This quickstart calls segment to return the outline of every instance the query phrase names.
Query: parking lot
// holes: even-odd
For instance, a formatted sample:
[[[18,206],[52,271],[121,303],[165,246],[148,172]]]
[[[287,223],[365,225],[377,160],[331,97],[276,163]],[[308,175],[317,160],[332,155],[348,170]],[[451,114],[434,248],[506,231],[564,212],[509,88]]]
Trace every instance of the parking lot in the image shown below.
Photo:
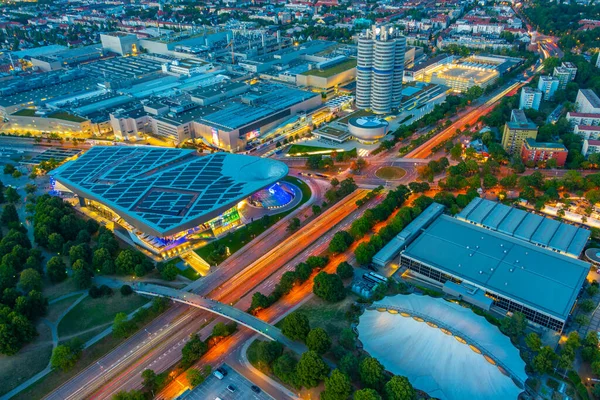
[[[269,400],[273,398],[262,391],[257,394],[251,390],[252,383],[227,365],[221,367],[227,371],[227,376],[220,380],[211,374],[204,383],[197,387],[185,397],[185,400],[213,400],[218,398],[224,400],[250,399],[257,400]],[[227,388],[228,384],[235,387],[235,392],[230,392]]]

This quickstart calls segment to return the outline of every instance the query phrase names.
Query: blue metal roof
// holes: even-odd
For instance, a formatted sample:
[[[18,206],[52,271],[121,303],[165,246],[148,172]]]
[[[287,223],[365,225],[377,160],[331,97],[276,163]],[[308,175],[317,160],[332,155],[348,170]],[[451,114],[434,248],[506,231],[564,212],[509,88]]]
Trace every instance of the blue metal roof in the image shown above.
[[[511,207],[485,199],[475,198],[458,214],[457,218],[524,240],[529,241],[535,244],[568,254],[578,258],[585,246],[590,235],[590,231],[552,219]]]
[[[441,214],[402,254],[490,291],[509,298],[563,320],[568,316],[589,269],[589,264],[582,261],[541,248],[527,242]]]
[[[167,236],[207,221],[217,216],[253,193],[287,176],[288,169],[285,164],[274,160],[242,155],[219,153],[201,156],[193,150],[153,147],[115,146],[95,146],[78,159],[69,162],[52,172],[56,180],[82,197],[92,199],[106,205],[136,228],[157,236]]]

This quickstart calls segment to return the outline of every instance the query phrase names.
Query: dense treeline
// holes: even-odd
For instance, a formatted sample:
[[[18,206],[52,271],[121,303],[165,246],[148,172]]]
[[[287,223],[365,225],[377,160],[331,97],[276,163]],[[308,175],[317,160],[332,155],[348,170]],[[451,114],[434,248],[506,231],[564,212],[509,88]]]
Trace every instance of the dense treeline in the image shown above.
[[[557,3],[546,0],[538,0],[529,7],[524,8],[524,13],[530,20],[535,29],[544,33],[557,35],[570,31],[576,31],[579,27],[578,21],[584,18],[593,19],[600,19],[600,6],[595,4],[593,5],[582,5],[575,3]]]
[[[43,257],[41,252],[37,249],[33,249],[26,230],[20,222],[14,205],[8,204],[3,207],[1,221],[4,228],[12,227],[0,241],[0,353],[10,355],[14,354],[20,350],[22,346],[34,339],[38,335],[33,322],[39,317],[45,315],[47,308],[47,301],[42,295]]]

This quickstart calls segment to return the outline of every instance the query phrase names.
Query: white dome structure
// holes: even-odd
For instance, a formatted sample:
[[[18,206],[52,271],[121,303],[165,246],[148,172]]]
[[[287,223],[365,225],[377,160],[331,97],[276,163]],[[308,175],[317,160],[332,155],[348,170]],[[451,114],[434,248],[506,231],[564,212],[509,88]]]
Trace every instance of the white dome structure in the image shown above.
[[[372,116],[364,116],[360,117],[351,118],[348,122],[348,129],[350,134],[358,140],[362,142],[372,143],[382,138],[387,134],[389,125],[386,120]]]

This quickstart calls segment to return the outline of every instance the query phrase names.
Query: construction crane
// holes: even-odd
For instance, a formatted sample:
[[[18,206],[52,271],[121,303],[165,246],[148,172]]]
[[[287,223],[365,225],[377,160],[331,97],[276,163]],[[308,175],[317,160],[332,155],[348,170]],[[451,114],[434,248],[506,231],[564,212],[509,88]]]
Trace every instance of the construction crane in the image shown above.
[[[235,64],[234,47],[234,41],[232,38],[228,44],[226,47],[226,48],[231,47],[231,51],[232,65]]]

